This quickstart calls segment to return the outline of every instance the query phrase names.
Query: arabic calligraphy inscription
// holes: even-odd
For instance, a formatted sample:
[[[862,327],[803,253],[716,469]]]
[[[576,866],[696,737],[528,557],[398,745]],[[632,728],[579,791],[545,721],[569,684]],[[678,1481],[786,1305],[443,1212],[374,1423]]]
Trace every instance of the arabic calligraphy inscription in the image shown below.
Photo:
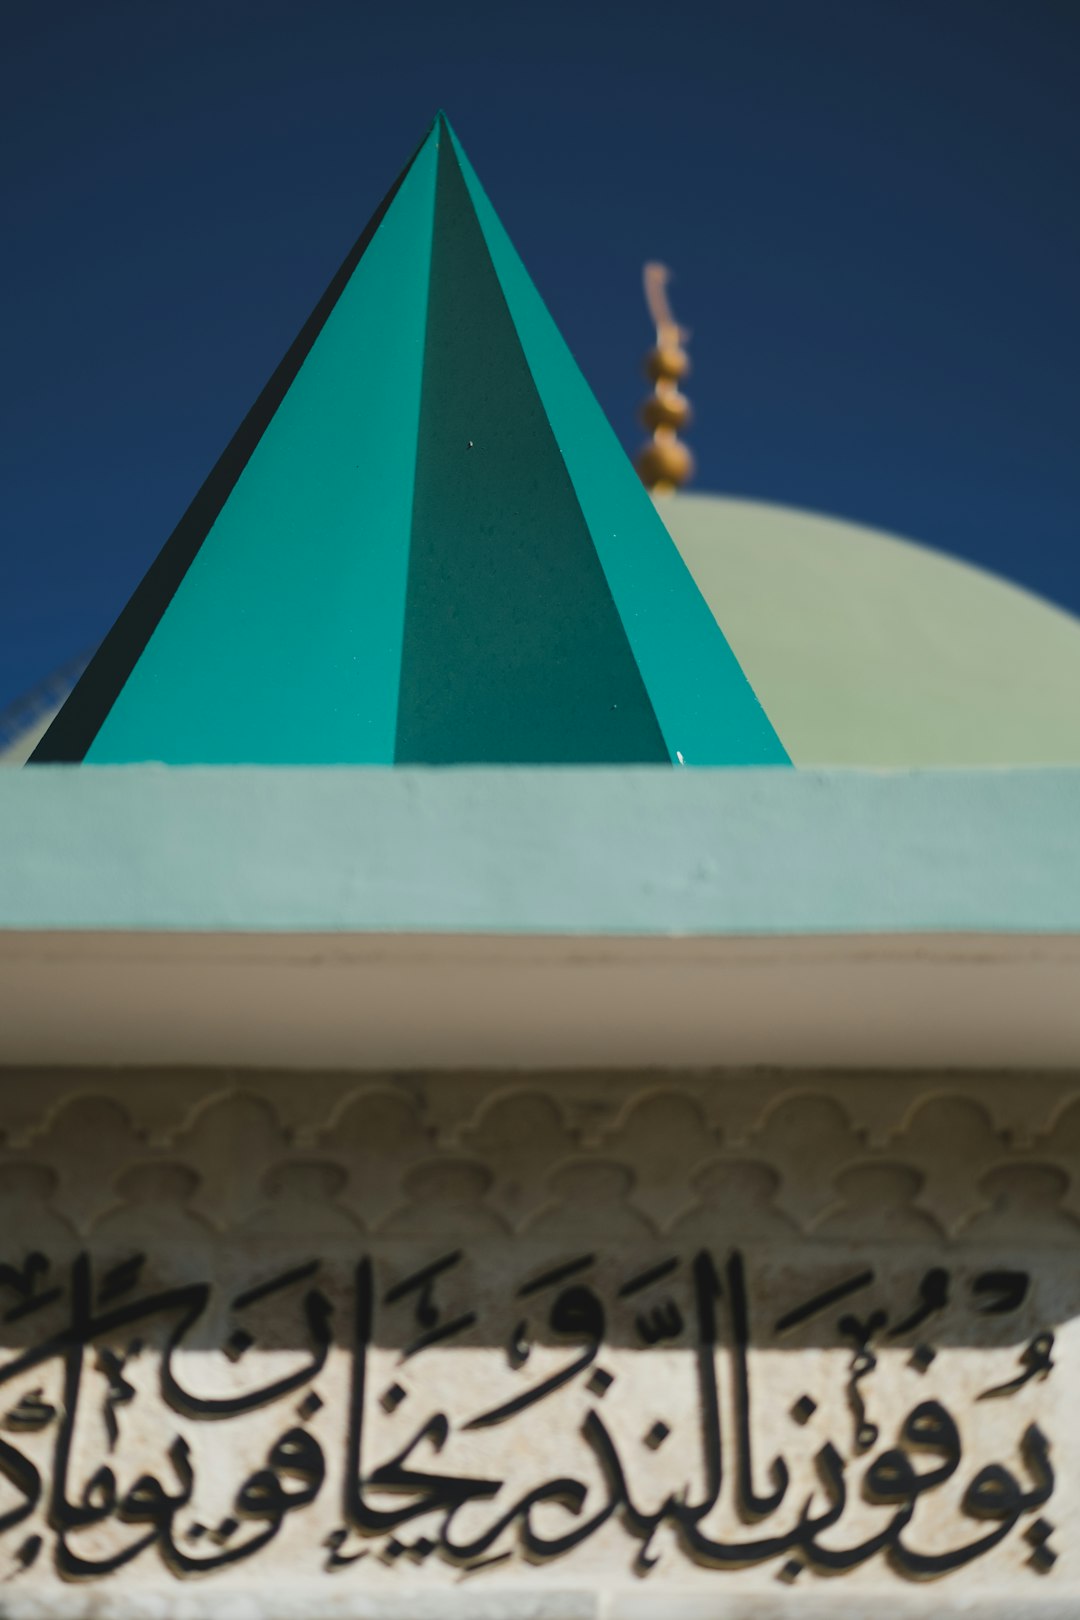
[[[0,1367],[0,1572],[9,1580],[137,1580],[146,1568],[175,1580],[235,1574],[251,1563],[338,1580],[454,1580],[520,1564],[535,1573],[572,1559],[586,1576],[619,1568],[627,1580],[738,1580],[748,1573],[801,1588],[826,1575],[942,1580],[981,1562],[1028,1581],[1052,1574],[1065,1547],[1055,1496],[1062,1444],[1057,1398],[1063,1330],[1079,1302],[1005,1251],[969,1252],[951,1267],[931,1250],[844,1255],[812,1244],[783,1260],[767,1249],[615,1245],[597,1249],[477,1241],[466,1248],[400,1241],[292,1256],[230,1248],[217,1275],[194,1274],[182,1247],[55,1258],[37,1250],[8,1257],[0,1272],[5,1349]]]

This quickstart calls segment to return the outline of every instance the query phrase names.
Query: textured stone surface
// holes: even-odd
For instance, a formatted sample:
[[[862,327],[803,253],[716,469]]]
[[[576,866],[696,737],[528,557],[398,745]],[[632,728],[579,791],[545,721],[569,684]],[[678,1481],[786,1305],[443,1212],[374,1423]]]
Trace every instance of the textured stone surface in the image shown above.
[[[65,1071],[0,1072],[2,1263],[0,1378],[0,1611],[15,1615],[502,1616],[644,1620],[653,1615],[1074,1615],[1080,1602],[1071,1537],[1077,1521],[1077,1175],[1080,1171],[1080,1076],[685,1073],[390,1076]],[[945,1470],[905,1519],[904,1465],[920,1478]],[[490,1490],[454,1510],[445,1481],[490,1481]],[[830,1554],[863,1546],[847,1573],[825,1574]],[[960,1566],[927,1581],[920,1560],[937,1555]],[[911,1426],[930,1402],[930,1430]]]
[[[849,1242],[853,1229],[884,1242],[1005,1240],[1016,1228],[1026,1242],[1072,1245],[1080,1236],[1080,1074],[903,1074],[744,1072],[338,1074],[266,1072],[0,1069],[0,1205],[9,1215],[32,1204],[77,1238],[95,1235],[102,1222],[132,1218],[145,1206],[208,1232],[227,1233],[253,1220],[262,1229],[323,1228],[374,1235],[406,1222],[410,1235],[440,1235],[450,1220],[516,1236],[564,1225],[606,1237],[704,1232],[718,1220],[739,1239],[812,1235],[821,1242]]]

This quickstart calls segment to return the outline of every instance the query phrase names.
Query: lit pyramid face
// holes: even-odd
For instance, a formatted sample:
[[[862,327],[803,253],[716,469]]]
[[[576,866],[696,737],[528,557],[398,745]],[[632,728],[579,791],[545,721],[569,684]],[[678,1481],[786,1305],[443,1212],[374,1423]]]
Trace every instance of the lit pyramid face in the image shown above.
[[[787,764],[785,751],[531,282],[445,120],[441,117],[390,192],[39,746],[35,760],[177,764]]]

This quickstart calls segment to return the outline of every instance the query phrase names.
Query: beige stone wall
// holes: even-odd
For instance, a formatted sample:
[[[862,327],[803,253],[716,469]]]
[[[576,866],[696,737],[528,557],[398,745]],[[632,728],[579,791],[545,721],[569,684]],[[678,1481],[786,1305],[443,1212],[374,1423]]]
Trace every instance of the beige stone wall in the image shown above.
[[[5,1070],[0,1073],[0,1603],[9,1614],[194,1613],[578,1616],[1080,1614],[1072,1535],[1077,1521],[1080,1075],[718,1073],[325,1075]]]

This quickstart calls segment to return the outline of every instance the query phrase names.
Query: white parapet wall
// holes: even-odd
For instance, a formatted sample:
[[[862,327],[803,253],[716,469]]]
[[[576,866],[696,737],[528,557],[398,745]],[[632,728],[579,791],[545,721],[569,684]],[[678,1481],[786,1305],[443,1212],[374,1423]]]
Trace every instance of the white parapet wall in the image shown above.
[[[1080,1589],[1073,1535],[1080,1518],[1080,774],[1069,771],[954,773],[29,770],[0,781],[0,1612],[14,1620],[720,1620],[961,1620],[1076,1620]]]
[[[602,770],[238,770],[30,767],[0,775],[0,1057],[19,1062],[234,1063],[343,1067],[494,1064],[694,1064],[1067,1066],[1080,1061],[1080,770],[869,772]]]

